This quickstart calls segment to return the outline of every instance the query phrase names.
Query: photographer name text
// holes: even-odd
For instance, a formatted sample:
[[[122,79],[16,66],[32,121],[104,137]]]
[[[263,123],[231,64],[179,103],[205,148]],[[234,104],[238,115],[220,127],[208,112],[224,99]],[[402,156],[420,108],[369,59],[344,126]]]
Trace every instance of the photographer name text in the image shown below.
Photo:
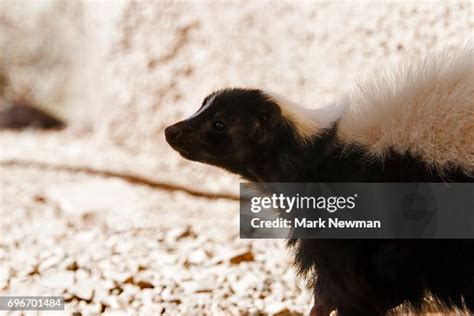
[[[380,220],[340,220],[336,218],[323,219],[321,218],[314,220],[309,220],[305,218],[297,218],[289,219],[279,218],[272,220],[266,220],[256,217],[251,220],[251,226],[254,228],[266,228],[283,229],[296,228],[313,229],[317,228],[322,229],[328,228],[347,229],[345,228],[352,229],[352,228],[359,229],[377,229],[381,228],[382,224]]]

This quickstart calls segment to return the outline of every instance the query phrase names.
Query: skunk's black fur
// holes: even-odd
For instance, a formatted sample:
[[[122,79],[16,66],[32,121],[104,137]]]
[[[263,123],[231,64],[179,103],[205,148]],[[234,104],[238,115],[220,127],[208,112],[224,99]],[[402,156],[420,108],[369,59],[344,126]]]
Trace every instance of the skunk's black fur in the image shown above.
[[[431,294],[446,308],[463,307],[463,296],[467,309],[474,312],[474,240],[343,240],[291,239],[288,243],[294,250],[296,263],[300,273],[307,276],[314,291],[317,303],[322,302],[320,309],[325,312],[337,308],[339,315],[384,315],[391,309],[403,303],[408,303],[415,310],[420,308],[427,293]],[[451,170],[441,176],[416,157],[402,155],[392,152],[382,160],[369,160],[367,152],[360,148],[349,150],[346,146],[338,145],[334,137],[334,129],[329,129],[319,138],[293,151],[294,159],[283,160],[278,170],[288,171],[288,175],[280,174],[281,178],[293,182],[440,182],[448,181],[457,182],[471,182],[474,181],[461,170]],[[302,161],[301,166],[289,161]]]
[[[442,173],[437,172],[418,157],[389,150],[383,158],[372,159],[371,153],[361,147],[341,143],[337,136],[338,121],[323,128],[313,137],[302,139],[293,121],[284,116],[278,103],[262,91],[242,89],[226,89],[213,94],[206,98],[200,110],[192,117],[167,128],[165,132],[167,141],[186,158],[214,165],[241,175],[250,181],[261,182],[442,182],[446,181],[473,182],[472,178],[463,169],[451,168]],[[391,309],[403,303],[411,304],[413,308],[420,308],[426,294],[430,294],[448,308],[465,306],[474,312],[474,240],[293,240],[287,243],[295,251],[295,261],[300,273],[306,276],[314,292],[317,312],[324,316],[336,308],[339,315],[384,315]]]

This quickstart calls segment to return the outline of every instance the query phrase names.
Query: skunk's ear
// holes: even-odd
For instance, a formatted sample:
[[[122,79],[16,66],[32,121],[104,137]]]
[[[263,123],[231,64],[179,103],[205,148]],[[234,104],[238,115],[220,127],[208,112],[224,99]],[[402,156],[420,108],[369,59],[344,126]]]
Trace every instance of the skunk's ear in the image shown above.
[[[258,111],[257,116],[255,120],[254,125],[252,132],[252,137],[259,142],[264,142],[270,139],[274,133],[273,129],[277,126],[281,119],[281,111],[278,106],[272,103],[268,102],[261,105],[260,109]]]
[[[262,127],[274,128],[277,125],[281,118],[281,111],[280,109],[275,103],[271,102],[267,102],[263,104],[259,110],[258,115],[259,124],[260,123]]]

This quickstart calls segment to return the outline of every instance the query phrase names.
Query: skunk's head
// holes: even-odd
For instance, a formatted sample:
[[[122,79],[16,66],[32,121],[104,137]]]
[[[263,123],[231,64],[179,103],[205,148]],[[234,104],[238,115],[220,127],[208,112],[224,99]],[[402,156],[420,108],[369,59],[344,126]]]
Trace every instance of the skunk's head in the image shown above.
[[[185,158],[210,164],[230,169],[238,169],[237,166],[248,165],[274,148],[277,143],[276,134],[283,129],[281,110],[277,103],[260,90],[252,89],[225,89],[213,93],[206,97],[198,111],[190,117],[166,128],[165,133],[167,142]]]
[[[310,153],[314,138],[321,135],[322,130],[330,126],[335,119],[337,113],[332,110],[310,110],[300,107],[277,96],[255,89],[225,89],[213,93],[205,98],[199,110],[189,118],[166,128],[165,133],[167,142],[185,158],[217,166],[239,174],[251,180],[272,179],[289,179],[289,177],[282,177],[272,178],[267,175],[274,173],[291,173],[295,162],[291,157],[304,161],[303,155]]]

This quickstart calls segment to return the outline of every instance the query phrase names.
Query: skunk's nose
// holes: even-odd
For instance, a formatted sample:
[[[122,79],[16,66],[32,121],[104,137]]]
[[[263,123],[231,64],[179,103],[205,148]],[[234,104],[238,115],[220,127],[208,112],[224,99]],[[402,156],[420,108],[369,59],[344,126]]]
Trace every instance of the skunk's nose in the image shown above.
[[[171,125],[173,126],[170,126],[165,129],[165,135],[166,139],[168,142],[172,142],[176,141],[181,133],[181,129],[180,128],[175,126],[176,125]]]

